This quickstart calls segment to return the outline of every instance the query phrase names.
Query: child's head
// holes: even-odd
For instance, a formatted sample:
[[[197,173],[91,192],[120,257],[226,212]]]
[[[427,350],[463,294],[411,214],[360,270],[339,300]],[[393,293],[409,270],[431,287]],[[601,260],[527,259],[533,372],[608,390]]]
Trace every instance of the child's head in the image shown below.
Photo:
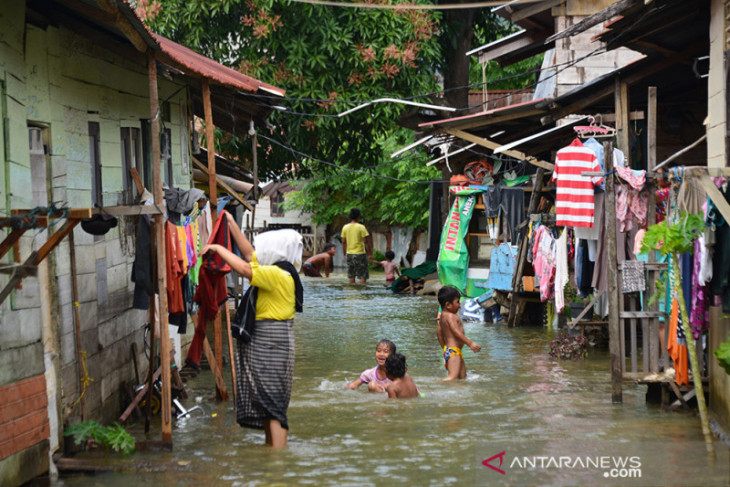
[[[355,221],[360,219],[361,217],[361,211],[357,208],[352,208],[349,213],[349,219]]]
[[[387,375],[391,380],[404,377],[406,373],[407,368],[406,363],[406,358],[404,355],[397,353],[393,353],[386,359],[385,366]]]
[[[389,354],[395,353],[396,351],[396,346],[392,341],[385,339],[379,341],[376,347],[376,352],[381,349],[385,351],[387,350]]]
[[[324,252],[328,253],[333,256],[335,256],[334,255],[336,251],[336,246],[332,243],[326,243],[324,247]]]
[[[385,256],[386,260],[391,261],[395,258],[395,253],[391,250],[389,250],[385,252]]]
[[[438,301],[443,310],[447,310],[451,312],[456,312],[452,308],[455,306],[457,311],[459,307],[459,302],[461,294],[459,290],[452,286],[443,286],[438,293]]]

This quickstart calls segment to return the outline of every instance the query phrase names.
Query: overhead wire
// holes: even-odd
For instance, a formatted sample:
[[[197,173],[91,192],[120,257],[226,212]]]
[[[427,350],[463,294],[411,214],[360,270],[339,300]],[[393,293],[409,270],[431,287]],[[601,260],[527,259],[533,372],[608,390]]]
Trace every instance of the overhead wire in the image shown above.
[[[490,7],[500,7],[507,4],[530,3],[530,0],[516,0],[512,2],[503,1],[488,1],[468,3],[446,4],[393,4],[371,3],[341,2],[326,0],[288,0],[294,3],[303,3],[315,5],[354,8],[373,9],[396,10],[444,10],[467,9]]]

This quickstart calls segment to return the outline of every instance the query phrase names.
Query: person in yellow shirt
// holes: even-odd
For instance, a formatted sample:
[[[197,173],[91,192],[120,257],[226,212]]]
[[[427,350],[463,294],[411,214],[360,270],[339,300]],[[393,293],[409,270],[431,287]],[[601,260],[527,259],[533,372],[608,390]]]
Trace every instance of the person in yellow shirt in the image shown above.
[[[372,256],[372,240],[370,235],[365,226],[360,223],[361,217],[360,209],[352,208],[349,214],[350,222],[344,226],[341,232],[343,252],[347,261],[348,273],[348,279],[353,284],[358,277],[361,283],[365,283],[369,277],[368,261]]]
[[[287,443],[288,425],[287,411],[292,391],[294,363],[294,343],[293,320],[296,312],[302,312],[303,292],[298,273],[302,263],[302,236],[293,230],[286,229],[267,232],[257,235],[253,246],[243,234],[231,215],[227,214],[231,236],[241,252],[242,258],[218,244],[207,244],[201,251],[201,255],[210,252],[217,253],[237,272],[249,280],[251,285],[258,287],[258,297],[256,303],[256,327],[250,343],[238,342],[235,365],[238,394],[236,399],[237,421],[241,426],[264,430],[266,444],[276,448],[284,447]]]

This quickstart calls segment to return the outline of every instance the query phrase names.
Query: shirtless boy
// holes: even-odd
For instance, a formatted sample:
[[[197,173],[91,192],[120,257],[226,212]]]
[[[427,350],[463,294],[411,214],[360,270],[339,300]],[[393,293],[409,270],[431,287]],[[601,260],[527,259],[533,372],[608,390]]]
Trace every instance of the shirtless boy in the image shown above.
[[[398,398],[403,399],[415,397],[419,397],[419,392],[412,378],[407,374],[406,357],[398,353],[391,353],[385,361],[386,375],[392,381],[387,388],[388,398]]]
[[[309,277],[322,277],[321,273],[323,269],[326,276],[328,278],[332,268],[332,257],[336,254],[336,249],[335,245],[331,243],[327,243],[324,248],[324,252],[315,255],[309,258],[302,266],[302,270],[305,275]]]
[[[465,336],[462,322],[456,314],[460,307],[460,292],[452,286],[443,286],[438,293],[438,300],[442,310],[438,320],[437,337],[442,348],[445,365],[449,375],[443,380],[448,381],[456,379],[464,379],[466,375],[466,369],[462,349],[465,343],[472,351],[479,352],[482,347]]]

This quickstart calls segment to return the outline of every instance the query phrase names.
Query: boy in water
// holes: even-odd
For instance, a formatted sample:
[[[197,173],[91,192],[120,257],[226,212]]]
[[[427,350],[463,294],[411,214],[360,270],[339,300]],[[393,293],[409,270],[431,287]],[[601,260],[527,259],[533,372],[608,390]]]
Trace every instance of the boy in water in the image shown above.
[[[336,251],[335,245],[331,243],[327,243],[324,247],[324,252],[315,255],[309,258],[302,266],[302,270],[305,275],[309,277],[322,277],[321,272],[323,269],[326,277],[329,277],[332,267],[332,259]]]
[[[460,292],[452,286],[443,286],[438,293],[438,300],[442,310],[438,321],[437,336],[443,351],[443,356],[448,375],[443,381],[466,378],[466,369],[462,351],[463,345],[467,344],[472,351],[477,352],[481,351],[481,346],[465,336],[462,321],[456,314],[460,307]]]
[[[407,374],[406,357],[398,353],[393,353],[385,360],[385,365],[387,377],[393,382],[387,387],[388,398],[398,398],[405,399],[419,396],[419,392],[412,378]]]

